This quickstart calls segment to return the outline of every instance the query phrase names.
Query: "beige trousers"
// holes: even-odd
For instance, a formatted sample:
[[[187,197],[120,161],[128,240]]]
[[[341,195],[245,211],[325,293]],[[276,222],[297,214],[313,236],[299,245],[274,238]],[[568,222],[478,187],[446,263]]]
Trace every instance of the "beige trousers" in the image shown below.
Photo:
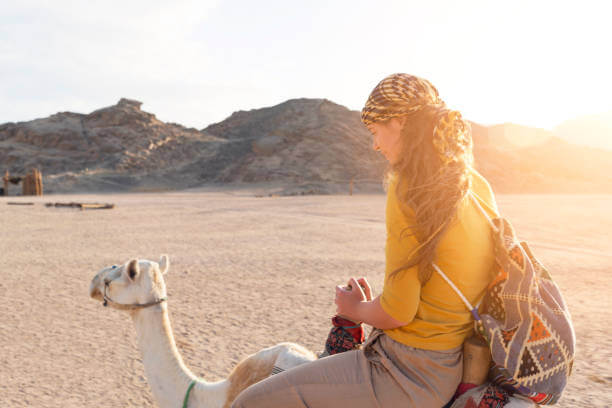
[[[355,350],[323,358],[272,376],[247,388],[237,397],[232,406],[236,408],[277,407],[291,408],[296,407],[318,408],[333,407],[349,408],[398,407],[440,408],[451,399],[461,379],[462,373],[462,356],[461,347],[445,351],[431,351],[414,348],[395,341],[379,330],[375,330],[361,350]]]

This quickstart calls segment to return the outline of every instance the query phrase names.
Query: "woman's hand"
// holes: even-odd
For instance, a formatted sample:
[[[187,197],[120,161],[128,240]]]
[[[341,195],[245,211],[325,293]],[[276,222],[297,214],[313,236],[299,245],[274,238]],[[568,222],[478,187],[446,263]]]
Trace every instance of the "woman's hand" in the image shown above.
[[[361,277],[357,279],[357,282],[363,291],[365,295],[367,301],[371,301],[372,299],[372,293],[371,288],[369,283],[365,277]],[[350,284],[350,279],[349,281],[349,286]]]
[[[337,306],[336,313],[341,316],[359,323],[363,320],[360,316],[360,307],[363,302],[368,302],[372,300],[371,287],[364,277],[358,279],[350,278],[346,287],[336,286],[336,293],[335,302]]]
[[[380,303],[380,295],[373,300],[371,288],[366,278],[362,278],[357,279],[351,278],[346,287],[340,286],[336,286],[336,293],[335,302],[337,306],[336,312],[340,316],[358,323],[362,322],[380,329],[392,329],[407,325],[409,322],[398,321],[385,312]]]

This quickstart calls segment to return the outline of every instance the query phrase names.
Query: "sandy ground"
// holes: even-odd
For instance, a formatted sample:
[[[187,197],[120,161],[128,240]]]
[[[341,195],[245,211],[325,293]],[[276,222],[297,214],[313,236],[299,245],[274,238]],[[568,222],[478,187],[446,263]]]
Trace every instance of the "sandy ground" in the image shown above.
[[[242,191],[149,194],[54,196],[38,198],[0,198],[0,254],[0,407],[142,407],[155,406],[145,378],[131,321],[123,312],[104,308],[88,297],[88,284],[95,273],[106,265],[122,263],[134,256],[157,260],[162,252],[170,255],[171,269],[167,277],[170,315],[180,351],[189,367],[197,374],[209,380],[221,379],[243,356],[280,341],[296,341],[314,350],[321,350],[334,310],[332,288],[352,275],[367,275],[377,291],[381,288],[384,264],[384,195],[277,197],[256,198]],[[572,311],[577,334],[578,354],[574,373],[560,407],[612,407],[612,352],[610,287],[612,196],[519,196],[498,196],[500,207],[553,273]],[[117,206],[114,210],[84,211],[43,207],[43,202],[64,201],[114,202]],[[6,201],[35,201],[35,206],[8,206]]]

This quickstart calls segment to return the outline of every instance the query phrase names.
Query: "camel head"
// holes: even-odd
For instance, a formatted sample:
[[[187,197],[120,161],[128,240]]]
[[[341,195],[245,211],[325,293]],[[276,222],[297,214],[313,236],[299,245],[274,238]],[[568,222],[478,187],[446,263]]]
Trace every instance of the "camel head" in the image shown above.
[[[169,269],[168,255],[162,255],[159,263],[147,260],[132,259],[122,265],[114,265],[103,269],[96,274],[90,284],[89,293],[91,297],[113,308],[131,310],[160,303],[167,295],[166,288],[163,276]]]

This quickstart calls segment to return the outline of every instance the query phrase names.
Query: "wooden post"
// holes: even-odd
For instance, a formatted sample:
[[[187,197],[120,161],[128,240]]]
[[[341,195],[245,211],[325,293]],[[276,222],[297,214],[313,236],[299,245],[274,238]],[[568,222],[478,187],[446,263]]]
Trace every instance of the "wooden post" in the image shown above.
[[[32,176],[33,188],[33,194],[39,196],[43,195],[42,194],[42,179],[40,171],[37,169],[33,169],[32,172],[33,178]]]
[[[22,182],[22,195],[42,195],[42,178],[40,172],[36,169],[32,169],[30,173],[28,173],[23,177]]]
[[[29,195],[28,190],[29,185],[28,184],[28,173],[26,173],[22,178],[21,183],[22,181],[22,195],[24,196]]]
[[[37,168],[36,172],[37,176],[37,195],[43,196],[43,189],[42,174]]]
[[[8,188],[10,175],[8,170],[7,169],[3,178],[4,191],[4,195],[7,196],[8,196]]]
[[[30,172],[25,175],[22,180],[22,195],[26,196],[27,195],[42,195],[42,184],[40,172],[36,169],[32,169]]]
[[[349,186],[349,195],[351,195],[352,197],[353,192],[353,188],[354,178],[351,178]]]

